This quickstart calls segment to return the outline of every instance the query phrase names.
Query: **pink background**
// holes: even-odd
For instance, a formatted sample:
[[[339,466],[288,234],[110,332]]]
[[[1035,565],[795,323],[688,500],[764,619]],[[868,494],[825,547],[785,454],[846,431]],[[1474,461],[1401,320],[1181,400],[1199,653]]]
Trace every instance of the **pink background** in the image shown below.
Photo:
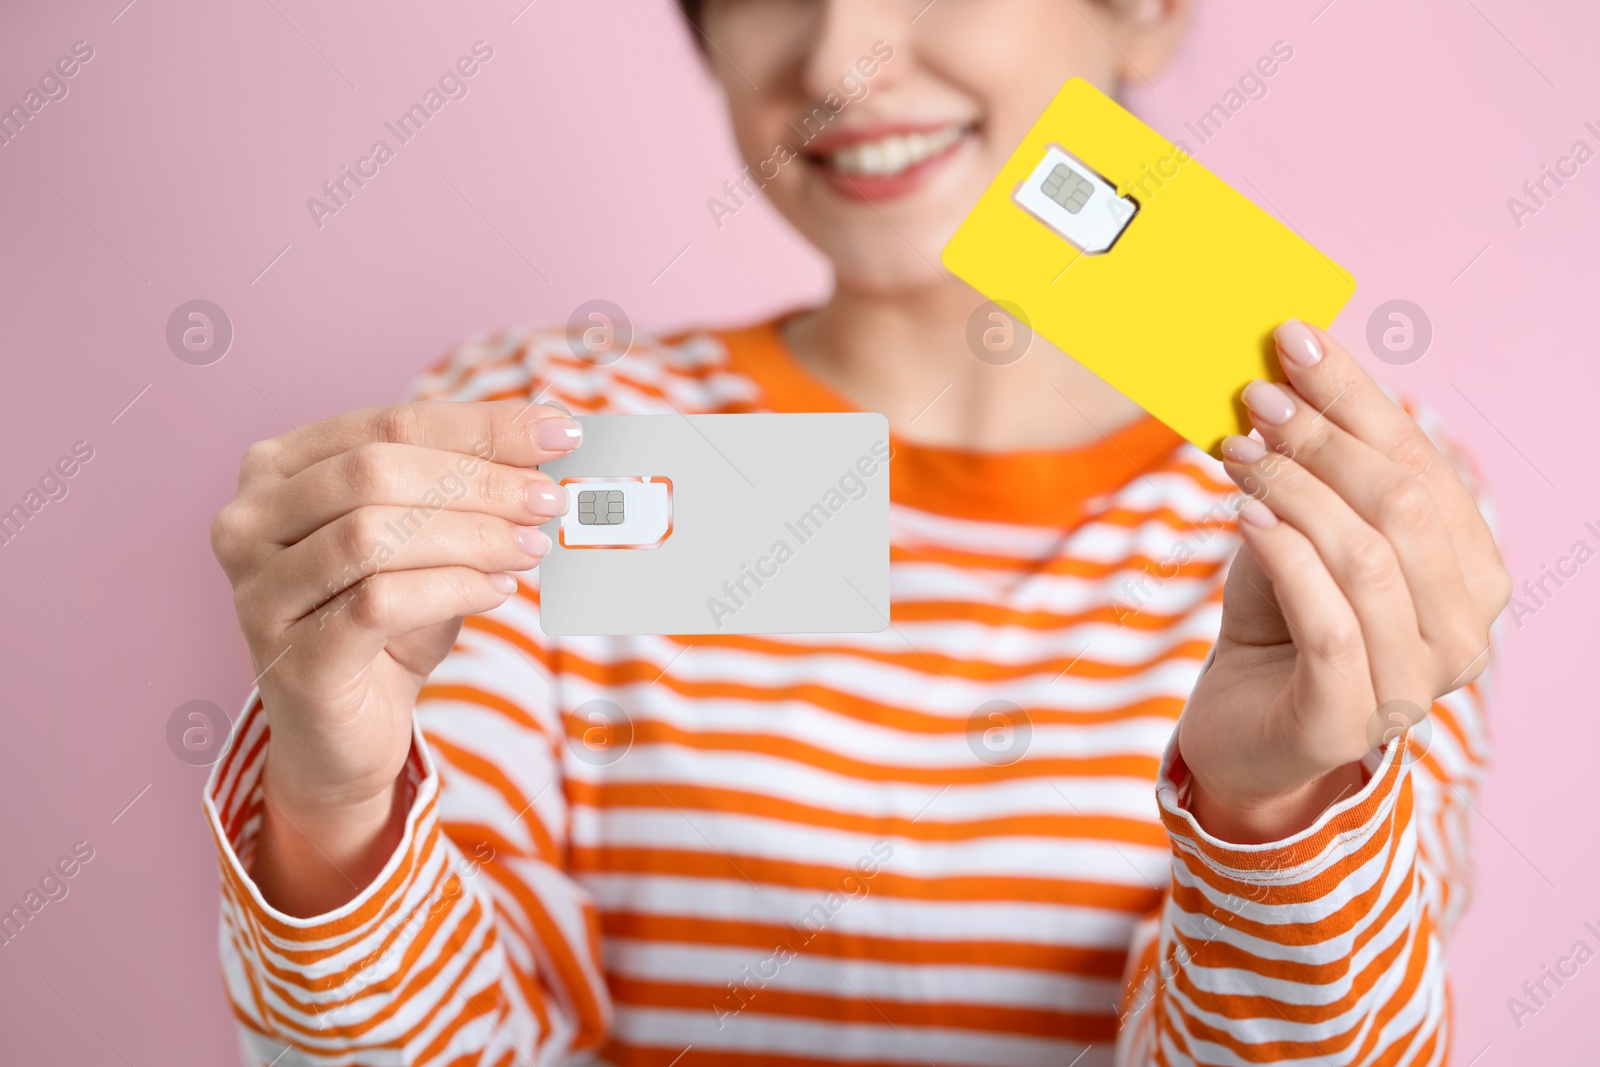
[[[762,205],[714,226],[703,202],[739,169],[709,85],[666,0],[535,1],[469,0],[456,4],[163,0],[100,0],[88,5],[9,5],[0,19],[0,102],[11,103],[80,38],[96,55],[0,156],[5,224],[0,290],[7,386],[0,407],[0,508],[10,507],[78,439],[91,442],[95,457],[1,554],[0,908],[10,908],[74,841],[89,840],[96,856],[0,955],[0,1031],[8,1063],[153,1065],[235,1062],[234,1038],[215,963],[216,872],[199,802],[205,770],[176,760],[164,741],[168,715],[192,698],[236,710],[252,674],[206,534],[210,516],[231,494],[241,449],[294,423],[395,399],[424,365],[465,334],[510,323],[562,321],[579,302],[606,296],[650,326],[747,319],[822,294],[827,273]],[[1182,60],[1134,103],[1154,125],[1175,137],[1280,38],[1296,55],[1198,158],[1242,189],[1256,191],[1361,280],[1338,329],[1359,348],[1370,311],[1392,297],[1420,303],[1435,324],[1432,351],[1410,367],[1377,366],[1385,380],[1436,408],[1474,448],[1499,502],[1510,568],[1520,585],[1598,525],[1594,296],[1600,266],[1600,161],[1592,162],[1519,231],[1505,200],[1600,122],[1593,4],[1358,0],[1205,0]],[[1585,671],[1594,660],[1600,563],[1591,563],[1537,614],[1506,628],[1495,703],[1498,763],[1476,826],[1478,900],[1449,956],[1457,998],[1457,1064],[1506,1065],[1590,1058],[1600,967],[1593,963],[1518,1030],[1505,1000],[1581,937],[1600,914],[1600,855],[1579,825],[1600,737]],[[319,232],[304,203],[479,38],[496,53],[454,101]],[[231,352],[208,368],[180,363],[163,340],[171,310],[198,296],[222,305],[237,330]]]

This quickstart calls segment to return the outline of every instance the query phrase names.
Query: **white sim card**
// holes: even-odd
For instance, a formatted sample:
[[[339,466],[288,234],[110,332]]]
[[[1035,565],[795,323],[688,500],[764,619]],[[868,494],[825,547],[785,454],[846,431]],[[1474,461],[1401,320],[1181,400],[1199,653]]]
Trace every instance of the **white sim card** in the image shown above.
[[[558,636],[879,632],[889,626],[889,570],[890,444],[887,420],[881,414],[853,412],[593,415],[576,416],[583,430],[583,446],[540,467],[569,492],[567,513],[546,525],[555,544],[538,568],[539,622],[545,633]]]
[[[1114,187],[1092,170],[1053,143],[1026,180],[1013,192],[1013,199],[1030,213],[1087,254],[1102,254],[1115,244],[1139,209],[1138,202],[1130,197],[1119,196]]]
[[[569,509],[560,517],[559,539],[562,547],[578,549],[610,548],[617,549],[652,549],[662,544],[672,532],[672,482],[664,477],[641,476],[637,477],[581,477],[564,479],[559,483],[568,489]]]

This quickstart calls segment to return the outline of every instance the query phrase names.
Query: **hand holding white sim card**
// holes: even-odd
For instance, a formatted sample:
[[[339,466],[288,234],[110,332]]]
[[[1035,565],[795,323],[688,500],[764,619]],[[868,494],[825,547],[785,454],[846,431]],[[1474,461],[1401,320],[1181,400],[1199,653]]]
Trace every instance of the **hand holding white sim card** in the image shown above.
[[[568,510],[547,528],[554,546],[539,567],[541,628],[554,635],[881,632],[889,622],[888,570],[889,448],[887,419],[875,413],[762,414],[576,416],[583,427],[583,446],[541,469],[568,490]]]

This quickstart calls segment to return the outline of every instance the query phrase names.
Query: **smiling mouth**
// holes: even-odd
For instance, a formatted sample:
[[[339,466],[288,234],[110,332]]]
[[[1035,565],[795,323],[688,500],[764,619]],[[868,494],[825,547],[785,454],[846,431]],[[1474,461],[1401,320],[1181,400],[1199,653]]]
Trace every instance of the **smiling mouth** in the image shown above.
[[[972,130],[972,126],[953,124],[933,129],[888,134],[869,140],[858,140],[830,150],[816,153],[813,158],[827,168],[841,175],[853,178],[877,179],[898,177],[953,151]]]

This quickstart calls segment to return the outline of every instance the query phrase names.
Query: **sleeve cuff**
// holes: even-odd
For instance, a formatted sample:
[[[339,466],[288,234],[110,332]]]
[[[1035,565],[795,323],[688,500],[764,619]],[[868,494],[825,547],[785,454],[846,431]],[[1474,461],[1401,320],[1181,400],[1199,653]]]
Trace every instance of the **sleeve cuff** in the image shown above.
[[[297,939],[329,936],[365,923],[384,902],[404,895],[420,876],[421,845],[437,837],[438,772],[417,727],[413,723],[413,743],[399,785],[411,796],[401,840],[378,875],[353,900],[323,915],[305,918],[290,916],[266,903],[250,874],[265,795],[258,789],[271,731],[257,691],[252,691],[208,780],[203,800],[206,817],[213,834],[229,895],[280,935]]]
[[[1197,859],[1217,873],[1242,882],[1281,883],[1286,872],[1325,857],[1331,847],[1351,852],[1378,833],[1393,817],[1409,768],[1409,731],[1368,754],[1361,762],[1366,779],[1363,789],[1332,804],[1306,829],[1277,841],[1255,844],[1241,844],[1224,841],[1204,831],[1189,809],[1190,775],[1179,751],[1178,730],[1174,729],[1158,769],[1157,798],[1162,820],[1176,853]],[[1214,650],[1202,666],[1201,675],[1211,666]]]

